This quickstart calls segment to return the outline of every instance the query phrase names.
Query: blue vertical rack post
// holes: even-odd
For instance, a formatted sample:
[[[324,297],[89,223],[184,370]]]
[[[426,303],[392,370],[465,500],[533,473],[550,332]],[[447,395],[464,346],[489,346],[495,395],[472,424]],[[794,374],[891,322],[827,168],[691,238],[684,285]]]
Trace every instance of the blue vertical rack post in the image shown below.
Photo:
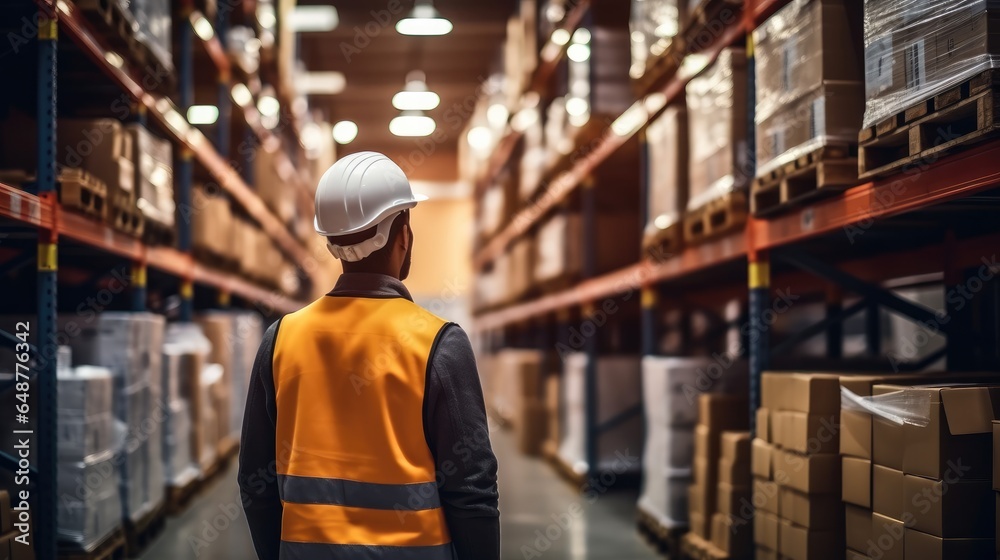
[[[146,311],[147,291],[147,267],[145,262],[137,261],[132,263],[130,278],[131,282],[132,310],[137,312]]]
[[[598,347],[597,332],[590,336],[585,336],[584,351],[586,355],[585,376],[585,427],[586,439],[585,454],[590,476],[598,473],[598,464],[597,440],[600,433],[597,416],[598,406],[597,367]],[[586,178],[581,192],[582,208],[582,235],[583,251],[582,274],[583,278],[592,278],[596,273],[596,190],[593,178]],[[593,314],[593,302],[587,302],[582,307],[581,323]]]
[[[57,457],[56,440],[57,414],[56,341],[57,303],[58,226],[54,225],[52,230],[40,230],[38,235],[37,292],[38,318],[34,333],[38,348],[37,383],[39,409],[35,411],[38,474],[34,482],[36,497],[33,518],[37,559],[42,560],[54,560],[56,555]],[[55,14],[47,14],[44,10],[39,13],[37,91],[38,155],[37,187],[39,195],[52,203],[56,221],[58,218],[58,206],[56,202],[56,109],[58,25]]]
[[[180,251],[190,254],[192,250],[192,215],[197,209],[192,208],[193,154],[186,146],[182,146],[179,161],[176,186],[178,205],[180,209],[180,220],[178,220],[178,247]],[[179,101],[184,115],[193,103],[194,94],[193,45],[194,30],[190,18],[190,7],[181,19],[179,47]],[[179,319],[184,322],[193,321],[193,281],[189,278],[182,278],[180,293],[181,301]]]
[[[218,102],[219,116],[216,125],[216,144],[219,154],[224,158],[228,158],[230,150],[230,128],[232,109],[232,100],[230,94],[230,72],[221,72],[218,81]],[[229,6],[220,6],[217,10],[216,20],[214,24],[216,29],[216,35],[224,50],[226,46],[226,39],[229,27]]]
[[[755,435],[755,411],[760,405],[761,374],[769,368],[770,344],[768,312],[770,311],[770,266],[769,257],[766,253],[750,254],[748,273],[749,301],[749,316],[750,326],[748,338],[749,353],[750,419],[751,432]]]

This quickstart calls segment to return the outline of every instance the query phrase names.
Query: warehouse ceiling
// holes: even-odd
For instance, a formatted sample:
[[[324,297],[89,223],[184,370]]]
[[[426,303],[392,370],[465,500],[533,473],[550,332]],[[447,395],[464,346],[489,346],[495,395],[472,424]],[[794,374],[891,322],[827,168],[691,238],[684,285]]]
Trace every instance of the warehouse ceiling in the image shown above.
[[[398,34],[393,26],[413,8],[413,0],[394,0],[374,2],[367,0],[338,0],[333,2],[339,13],[340,23],[334,31],[301,34],[300,55],[309,71],[340,71],[346,76],[347,90],[337,95],[312,96],[309,105],[322,111],[330,121],[351,120],[359,125],[358,138],[349,145],[337,147],[341,154],[365,150],[383,151],[407,169],[413,168],[414,178],[428,180],[454,180],[457,175],[456,152],[457,142],[474,105],[478,89],[499,56],[508,18],[513,12],[514,0],[438,0],[433,5],[455,25],[451,34],[437,37],[411,37]],[[412,69],[425,72],[429,89],[441,95],[441,104],[427,114],[436,120],[438,130],[445,133],[441,143],[426,138],[400,138],[389,133],[389,122],[399,113],[391,104],[392,96],[403,88],[406,76]],[[300,0],[299,4],[329,4],[318,0]],[[391,21],[386,22],[384,12],[395,11]],[[425,152],[431,152],[423,162]]]

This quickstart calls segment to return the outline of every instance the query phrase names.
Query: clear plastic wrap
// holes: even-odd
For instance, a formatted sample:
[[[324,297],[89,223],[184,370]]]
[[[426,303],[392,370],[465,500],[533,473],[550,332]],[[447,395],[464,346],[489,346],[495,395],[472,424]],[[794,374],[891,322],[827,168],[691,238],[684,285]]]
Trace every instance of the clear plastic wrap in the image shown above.
[[[175,223],[175,208],[173,183],[173,151],[170,142],[156,137],[141,124],[130,124],[127,128],[132,137],[135,154],[134,166],[136,173],[135,185],[137,198],[136,204],[146,219],[162,226],[173,227]]]
[[[173,69],[172,46],[172,29],[171,6],[170,0],[129,0],[123,4],[133,15],[138,25],[138,30],[136,34],[139,40],[148,46],[161,63],[169,69]]]
[[[757,165],[758,176],[768,173],[774,168],[829,144],[856,143],[863,109],[863,74],[852,41],[852,12],[846,0],[792,0],[754,31],[756,83]]]
[[[644,75],[650,55],[657,56],[663,53],[681,29],[682,15],[687,4],[686,0],[632,0],[630,18],[632,63],[630,74],[632,78],[640,78]]]
[[[1000,3],[994,0],[864,0],[864,24],[866,107],[863,126],[869,127],[947,90],[983,71],[1000,67],[1000,47],[997,36],[1000,25]]]
[[[534,281],[542,282],[555,279],[566,273],[577,270],[582,263],[582,255],[579,251],[579,243],[572,243],[570,239],[579,239],[582,235],[582,222],[579,213],[561,213],[554,216],[544,223],[538,230],[534,263]]]
[[[574,353],[565,357],[562,390],[562,401],[564,413],[564,423],[558,454],[562,462],[579,474],[591,471],[587,462],[586,383],[587,355],[582,353]],[[641,392],[640,362],[637,356],[609,356],[599,357],[596,364],[597,414],[597,424],[604,423],[641,403],[637,401]],[[643,439],[643,421],[641,415],[636,414],[618,423],[613,427],[600,433],[595,441],[597,461],[596,470],[623,473],[640,471]],[[633,464],[629,458],[636,458]]]
[[[57,537],[59,541],[73,545],[84,551],[91,551],[114,530],[122,525],[122,504],[119,494],[119,478],[115,463],[115,454],[110,448],[101,453],[91,455],[77,461],[60,460],[57,469],[58,498],[57,503]]]
[[[191,450],[191,416],[188,401],[184,399],[179,399],[170,403],[168,421],[164,424],[163,451],[164,478],[167,486],[176,487],[183,487],[198,476],[199,472],[192,457]]]
[[[721,52],[716,62],[687,84],[687,96],[690,148],[688,210],[696,210],[711,201],[732,191],[745,188],[749,180],[749,161],[746,138],[747,121],[746,78],[746,59],[744,49],[728,48]]]
[[[253,312],[233,312],[233,319],[233,354],[231,384],[231,398],[230,434],[238,439],[242,429],[243,419],[250,381],[250,375],[259,345],[263,336],[263,320],[259,313]]]
[[[884,419],[899,425],[906,424],[925,428],[930,422],[931,402],[929,394],[910,391],[896,391],[880,395],[870,396],[860,396],[845,387],[841,387],[841,410],[867,413]]]
[[[679,221],[687,203],[687,117],[685,104],[668,106],[661,116],[649,124],[646,130],[646,136],[649,154],[649,202],[645,233],[648,235],[667,228]]]

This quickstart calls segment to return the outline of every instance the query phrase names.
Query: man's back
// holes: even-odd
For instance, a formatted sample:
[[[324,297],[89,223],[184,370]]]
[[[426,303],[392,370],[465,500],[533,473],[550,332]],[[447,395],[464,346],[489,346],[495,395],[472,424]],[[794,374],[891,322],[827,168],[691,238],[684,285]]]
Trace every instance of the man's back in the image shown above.
[[[467,339],[462,331],[415,305],[399,281],[377,275],[345,275],[331,294],[286,317],[271,328],[258,356],[247,412],[240,478],[251,528],[260,558],[277,557],[274,508],[280,508],[280,557],[356,558],[363,549],[363,557],[449,560],[453,557],[450,533],[457,534],[455,548],[461,558],[493,558],[496,511],[496,463],[489,446],[482,395]],[[276,475],[274,485],[280,498],[252,495],[261,485],[249,480],[263,460],[274,460]],[[261,431],[261,438],[273,434],[270,446],[246,441]]]

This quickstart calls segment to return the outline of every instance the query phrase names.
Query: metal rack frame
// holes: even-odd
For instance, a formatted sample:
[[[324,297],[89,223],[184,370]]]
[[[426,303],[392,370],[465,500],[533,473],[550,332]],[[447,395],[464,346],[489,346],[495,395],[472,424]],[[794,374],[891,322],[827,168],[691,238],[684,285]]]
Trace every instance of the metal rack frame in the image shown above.
[[[1000,185],[1000,172],[994,163],[1000,159],[1000,141],[995,140],[936,161],[919,173],[919,180],[903,175],[861,184],[842,193],[765,220],[749,217],[745,230],[686,249],[663,262],[650,259],[598,277],[587,277],[573,287],[476,315],[475,331],[488,333],[573,308],[587,309],[600,299],[636,289],[642,292],[642,354],[654,354],[657,324],[655,313],[660,286],[735,262],[745,262],[747,273],[747,316],[750,329],[761,336],[749,337],[747,347],[750,375],[750,425],[755,424],[754,410],[759,406],[761,374],[770,368],[771,354],[791,348],[811,335],[826,333],[832,354],[839,352],[843,321],[863,311],[867,317],[867,353],[878,354],[878,309],[882,306],[917,322],[926,322],[934,312],[900,298],[877,284],[891,272],[890,264],[864,259],[865,265],[876,272],[875,278],[861,279],[863,268],[849,263],[828,264],[795,247],[803,242],[842,229],[960,199]],[[662,87],[646,93],[622,118],[639,116],[640,126],[624,135],[608,130],[594,149],[582,156],[570,170],[556,177],[535,204],[521,210],[503,230],[493,236],[474,256],[475,270],[481,269],[503,253],[512,241],[529,231],[548,211],[574,191],[581,188],[586,202],[586,179],[635,133],[640,132],[674,99],[681,95],[690,76],[673,74]],[[808,272],[843,289],[863,295],[863,302],[844,308],[835,297],[828,302],[826,318],[779,345],[772,345],[766,315],[771,309],[771,260]],[[745,0],[742,17],[721,31],[709,47],[699,52],[713,60],[724,47],[738,43],[745,36],[747,43],[749,87],[753,92],[754,54],[751,31],[789,0]],[[961,353],[951,349],[953,336],[949,337],[949,349],[913,363],[900,365],[903,370],[921,369],[947,354],[949,368],[967,369],[974,365],[961,362]],[[973,240],[968,247],[950,247],[951,261],[946,267],[977,259],[974,247],[989,247],[999,236]],[[597,434],[593,402],[596,396],[594,370],[587,370],[587,433]],[[943,251],[938,248],[916,249],[907,257],[941,264]],[[751,140],[755,134],[753,119],[755,98],[748,95]],[[584,211],[584,232],[593,230],[592,214]],[[502,165],[494,163],[483,183],[488,185]],[[963,326],[953,324],[941,331],[963,333]],[[903,271],[915,267],[889,259]],[[584,252],[592,252],[594,245],[584,240]],[[594,466],[593,450],[588,450],[589,465]],[[642,195],[648,197],[648,186],[643,184]],[[589,347],[585,350],[594,358],[596,350]]]

